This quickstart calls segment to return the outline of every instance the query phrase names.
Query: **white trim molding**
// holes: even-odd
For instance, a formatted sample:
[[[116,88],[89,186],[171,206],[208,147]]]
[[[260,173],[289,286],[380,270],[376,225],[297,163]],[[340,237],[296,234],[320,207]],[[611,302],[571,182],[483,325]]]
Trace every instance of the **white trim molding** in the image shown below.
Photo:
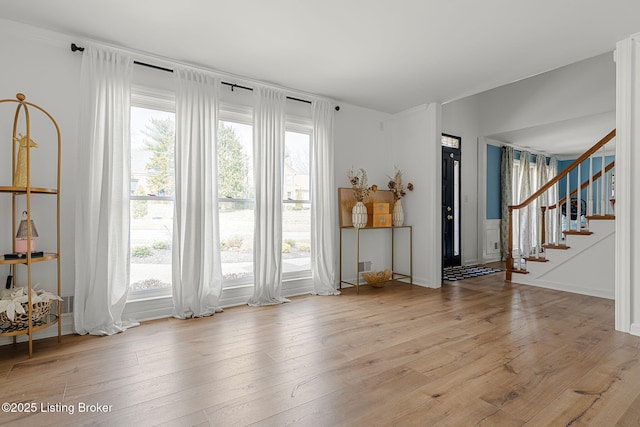
[[[633,200],[631,196],[631,188],[640,186],[637,173],[632,166],[640,162],[640,150],[634,148],[634,143],[637,139],[639,111],[637,105],[639,99],[638,88],[639,84],[637,58],[639,34],[617,43],[615,55],[616,67],[616,198],[615,209],[616,213],[615,268],[615,329],[640,335],[640,330],[637,326],[631,327],[635,320],[634,312],[640,309],[638,291],[634,292],[634,288],[640,288],[639,284],[632,282],[635,269],[633,263],[635,242],[640,241],[640,234],[632,225]]]

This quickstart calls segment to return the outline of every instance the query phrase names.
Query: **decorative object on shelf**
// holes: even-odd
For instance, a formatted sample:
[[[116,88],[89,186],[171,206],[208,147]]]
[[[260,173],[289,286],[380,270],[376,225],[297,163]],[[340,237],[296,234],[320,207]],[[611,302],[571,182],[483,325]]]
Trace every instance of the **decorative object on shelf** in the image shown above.
[[[402,171],[396,168],[394,177],[389,177],[388,188],[393,194],[395,200],[392,215],[392,220],[393,226],[402,226],[404,223],[404,213],[401,201],[406,194],[405,187],[402,180]],[[406,190],[413,191],[414,187],[412,183],[408,183],[406,186]]]
[[[404,223],[404,213],[402,205],[402,201],[403,200],[399,199],[394,202],[394,205],[392,213],[392,222],[393,226],[402,226]]]
[[[29,235],[27,215],[27,211],[23,211],[21,221],[16,236],[15,247],[16,253],[20,253],[35,252],[35,242],[37,237],[39,237],[35,224],[33,220],[30,221],[30,235],[31,239],[29,244]]]
[[[29,148],[37,148],[38,146],[35,142],[26,136],[19,133],[18,137],[14,137],[14,141],[19,145],[16,168],[14,172],[14,179],[13,186],[18,187],[27,187],[27,152]]]
[[[352,221],[353,227],[358,228],[364,228],[367,224],[368,217],[366,205],[361,201],[357,201],[352,210]]]
[[[372,272],[368,273],[364,272],[361,274],[367,283],[374,287],[382,287],[391,279],[392,275],[392,269],[384,269],[386,270],[376,272]]]
[[[8,323],[13,325],[28,326],[28,291],[26,287],[19,287],[17,288],[2,290],[0,293],[0,323]],[[49,314],[53,300],[62,301],[62,298],[52,293],[42,290],[37,290],[31,289],[32,316],[32,321],[35,323],[40,321]]]
[[[376,191],[378,186],[368,186],[368,179],[367,174],[365,170],[361,168],[356,171],[353,167],[347,172],[347,176],[352,187],[354,192],[354,196],[357,201],[362,202],[369,195],[370,191]]]
[[[364,228],[367,224],[368,217],[367,213],[367,209],[363,201],[368,196],[371,191],[376,191],[378,186],[369,186],[367,174],[365,170],[361,168],[356,171],[353,167],[346,173],[349,181],[352,186],[356,203],[352,210],[352,223],[354,228]]]

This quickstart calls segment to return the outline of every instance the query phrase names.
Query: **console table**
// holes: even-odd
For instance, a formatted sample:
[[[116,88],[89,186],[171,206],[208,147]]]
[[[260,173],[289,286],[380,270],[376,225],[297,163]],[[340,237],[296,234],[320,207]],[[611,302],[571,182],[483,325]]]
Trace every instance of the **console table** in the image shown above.
[[[340,227],[340,289],[342,289],[342,284],[348,284],[356,287],[356,291],[359,295],[360,277],[359,265],[360,263],[360,233],[365,232],[369,232],[372,230],[391,230],[391,265],[392,275],[389,280],[408,280],[407,283],[412,284],[412,226],[402,225],[404,226],[382,227],[373,227],[357,228],[350,226]],[[356,233],[356,277],[355,282],[350,282],[343,279],[343,234],[345,231],[350,232],[352,231]],[[395,236],[396,230],[404,230],[408,231],[409,261],[409,272],[408,274],[395,271]]]

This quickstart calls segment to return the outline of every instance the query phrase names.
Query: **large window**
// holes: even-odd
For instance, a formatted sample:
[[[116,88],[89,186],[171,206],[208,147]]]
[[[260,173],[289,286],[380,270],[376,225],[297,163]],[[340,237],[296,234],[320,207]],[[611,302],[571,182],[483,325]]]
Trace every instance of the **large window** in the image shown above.
[[[174,203],[174,161],[175,117],[172,100],[142,96],[133,96],[131,112],[131,164],[130,225],[130,291],[133,297],[148,296],[152,294],[169,294],[171,289],[172,242]]]
[[[175,103],[169,95],[134,91],[131,112],[131,162],[130,293],[132,300],[151,296],[170,295],[172,279],[172,255],[174,196]],[[224,288],[253,286],[254,217],[255,199],[253,161],[253,131],[251,110],[226,106],[221,111],[221,119],[218,125],[217,160],[220,245]],[[311,242],[310,177],[311,130],[309,123],[287,123],[283,163],[283,234],[282,239],[283,279],[309,277],[311,268],[310,257]]]

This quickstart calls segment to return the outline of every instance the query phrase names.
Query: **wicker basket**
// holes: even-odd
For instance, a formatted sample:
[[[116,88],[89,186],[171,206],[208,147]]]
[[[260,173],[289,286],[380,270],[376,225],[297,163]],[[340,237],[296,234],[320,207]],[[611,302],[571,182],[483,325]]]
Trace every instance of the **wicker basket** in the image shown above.
[[[24,309],[25,313],[21,314],[17,313],[14,314],[14,320],[10,320],[7,316],[6,312],[0,313],[0,323],[5,323],[10,324],[13,326],[28,327],[28,304],[24,303],[21,305]],[[33,324],[34,324],[44,319],[50,312],[52,303],[51,299],[46,301],[40,301],[33,304],[32,313]]]
[[[391,279],[392,275],[392,270],[386,269],[382,271],[366,273],[361,273],[366,282],[373,287],[382,287]]]

